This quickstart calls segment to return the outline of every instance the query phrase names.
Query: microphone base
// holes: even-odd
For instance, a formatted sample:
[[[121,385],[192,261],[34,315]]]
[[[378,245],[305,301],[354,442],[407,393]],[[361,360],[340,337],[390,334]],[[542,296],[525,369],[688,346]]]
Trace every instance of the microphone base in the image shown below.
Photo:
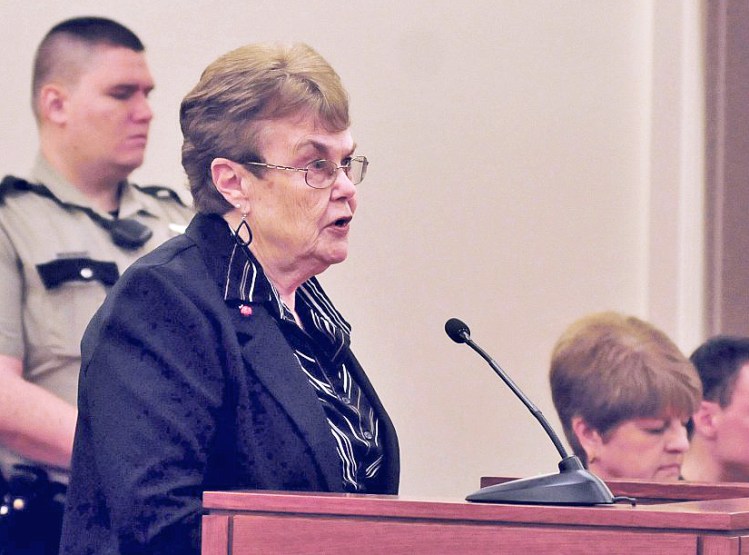
[[[610,490],[602,480],[585,469],[577,456],[570,456],[559,462],[560,473],[520,479],[483,488],[467,496],[465,500],[475,502],[517,504],[558,505],[580,505],[585,506],[603,504],[613,504],[615,500]]]

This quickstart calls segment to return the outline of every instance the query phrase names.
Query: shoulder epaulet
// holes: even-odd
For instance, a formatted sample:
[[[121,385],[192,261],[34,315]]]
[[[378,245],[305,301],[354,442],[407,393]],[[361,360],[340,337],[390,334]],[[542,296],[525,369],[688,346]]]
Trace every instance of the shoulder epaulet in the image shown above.
[[[134,187],[140,191],[161,200],[171,199],[183,206],[187,206],[177,193],[176,191],[167,187],[155,185],[147,186],[141,186],[133,184]]]
[[[12,192],[21,191],[27,191],[31,190],[29,183],[23,179],[10,175],[6,175],[0,183],[0,204],[3,204],[6,195]]]
[[[66,210],[76,210],[84,213],[95,223],[107,231],[116,245],[126,249],[135,249],[140,247],[148,241],[154,232],[150,229],[136,220],[129,218],[111,220],[103,217],[90,207],[78,205],[60,200],[45,186],[41,184],[32,184],[22,179],[7,175],[0,183],[0,204],[4,203],[4,197],[7,193],[16,191],[25,192],[30,192],[49,199]]]

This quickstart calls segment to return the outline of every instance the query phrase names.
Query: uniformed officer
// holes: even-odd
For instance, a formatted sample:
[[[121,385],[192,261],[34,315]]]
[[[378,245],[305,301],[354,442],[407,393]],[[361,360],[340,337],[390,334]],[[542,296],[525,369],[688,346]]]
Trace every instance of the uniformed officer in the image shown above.
[[[152,115],[147,96],[154,87],[140,39],[129,30],[112,20],[90,17],[66,20],[51,29],[38,48],[33,73],[33,106],[39,130],[40,150],[28,180],[6,177],[0,186],[0,405],[0,458],[7,478],[10,464],[19,460],[65,473],[69,467],[76,419],[76,394],[80,360],[79,343],[85,327],[113,283],[129,264],[185,227],[193,213],[172,190],[158,187],[140,188],[126,181],[129,174],[142,164]]]

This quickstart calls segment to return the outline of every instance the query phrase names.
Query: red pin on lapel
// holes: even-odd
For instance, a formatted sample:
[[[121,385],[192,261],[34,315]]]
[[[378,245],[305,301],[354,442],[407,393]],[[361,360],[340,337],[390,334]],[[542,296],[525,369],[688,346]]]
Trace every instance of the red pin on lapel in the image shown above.
[[[251,316],[253,311],[251,307],[246,305],[240,305],[239,309],[242,316],[247,317]]]

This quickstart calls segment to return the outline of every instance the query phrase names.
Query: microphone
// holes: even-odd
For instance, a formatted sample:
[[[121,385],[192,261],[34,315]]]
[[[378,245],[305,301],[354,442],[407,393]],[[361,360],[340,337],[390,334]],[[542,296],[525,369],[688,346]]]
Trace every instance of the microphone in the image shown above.
[[[577,456],[570,456],[548,421],[537,407],[532,403],[499,365],[480,347],[471,339],[469,326],[457,318],[450,318],[445,325],[445,331],[450,338],[457,343],[466,343],[482,357],[536,418],[547,433],[562,458],[558,465],[560,473],[515,480],[483,488],[467,496],[466,500],[479,502],[566,505],[586,505],[611,504],[615,502],[615,498],[602,480],[588,471]]]
[[[464,343],[470,339],[470,330],[466,324],[457,318],[450,318],[445,324],[445,330],[448,336],[456,343]]]

